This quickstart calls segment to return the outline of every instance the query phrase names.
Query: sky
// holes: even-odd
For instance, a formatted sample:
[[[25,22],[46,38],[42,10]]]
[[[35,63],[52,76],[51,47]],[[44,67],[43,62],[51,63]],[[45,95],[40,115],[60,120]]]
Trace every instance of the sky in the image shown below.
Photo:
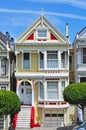
[[[81,31],[86,25],[86,0],[1,0],[0,5],[0,31],[5,34],[7,32],[9,32],[11,37],[12,37],[15,39],[16,39],[31,25],[39,18],[42,13],[43,13],[44,17],[46,17],[49,22],[59,31],[64,35],[65,35],[65,29],[66,23],[68,23],[69,31],[69,39],[71,44],[72,44],[75,37],[76,33]]]

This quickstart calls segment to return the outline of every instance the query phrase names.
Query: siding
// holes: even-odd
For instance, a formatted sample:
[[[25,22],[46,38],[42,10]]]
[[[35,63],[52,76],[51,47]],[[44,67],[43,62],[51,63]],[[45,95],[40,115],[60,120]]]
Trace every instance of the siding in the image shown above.
[[[31,56],[31,71],[33,72],[37,72],[38,70],[38,54],[36,53],[32,53]]]
[[[82,53],[81,49],[79,49],[77,55],[77,62],[75,63],[80,64],[82,63]]]

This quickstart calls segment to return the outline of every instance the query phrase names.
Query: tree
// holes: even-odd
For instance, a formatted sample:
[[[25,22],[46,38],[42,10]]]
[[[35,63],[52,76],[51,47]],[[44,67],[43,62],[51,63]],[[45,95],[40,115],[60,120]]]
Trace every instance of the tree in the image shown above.
[[[12,91],[0,90],[0,117],[2,115],[6,115],[10,114],[11,116],[12,117],[20,111],[21,105],[19,98],[16,93]]]
[[[86,105],[86,83],[74,83],[76,84],[71,84],[67,86],[64,90],[63,95],[65,101],[68,102],[69,102],[69,104],[77,105],[82,111],[83,117],[83,121],[84,119],[84,108]]]

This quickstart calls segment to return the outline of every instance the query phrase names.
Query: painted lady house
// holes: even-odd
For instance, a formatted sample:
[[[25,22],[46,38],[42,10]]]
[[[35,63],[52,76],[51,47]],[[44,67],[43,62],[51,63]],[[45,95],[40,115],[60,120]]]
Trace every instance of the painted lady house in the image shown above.
[[[15,74],[16,78],[16,91],[21,101],[22,105],[22,109],[29,108],[33,107],[35,111],[34,120],[34,124],[39,123],[43,125],[45,127],[57,127],[69,124],[70,123],[69,118],[69,104],[64,101],[63,98],[63,91],[65,87],[69,84],[69,51],[68,30],[68,24],[66,24],[66,36],[65,36],[58,31],[42,14],[21,36],[17,39],[15,44],[16,64],[16,70]],[[22,127],[22,125],[21,125],[17,127]],[[31,113],[31,109],[29,112]]]
[[[14,91],[15,87],[15,85],[14,80],[15,82],[14,73],[14,67],[15,59],[14,46],[13,41],[14,43],[14,39],[10,37],[9,33],[7,31],[6,34],[3,34],[1,31],[0,33],[0,90],[6,90],[10,91],[10,90]],[[10,120],[10,116],[8,115],[4,115],[0,116],[0,129],[8,129],[9,124]]]

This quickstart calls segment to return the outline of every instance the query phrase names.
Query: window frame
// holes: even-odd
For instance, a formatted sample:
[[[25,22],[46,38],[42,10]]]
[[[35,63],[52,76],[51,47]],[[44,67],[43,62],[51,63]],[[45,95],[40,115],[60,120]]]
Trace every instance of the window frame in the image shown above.
[[[25,70],[30,70],[31,68],[31,53],[27,52],[23,52],[22,59],[22,64],[23,62],[22,67],[22,69]],[[25,53],[29,54],[29,60],[26,61],[29,61],[29,67],[28,68],[24,68],[24,62],[25,64],[24,59],[24,55]]]
[[[44,53],[40,52],[39,53],[39,68],[40,70],[44,70]],[[43,62],[42,67],[41,66],[41,59]],[[41,58],[41,53],[43,57],[43,58],[42,60]]]
[[[1,59],[1,75],[1,76],[6,75],[7,75],[8,71],[8,60],[5,58]],[[4,64],[2,64],[3,60],[4,62]],[[2,68],[4,71],[2,73]]]
[[[51,101],[53,100],[56,101],[54,100],[58,101],[59,99],[59,82],[57,81],[47,81],[47,98],[46,96],[47,100]],[[51,90],[49,91],[48,88],[48,83],[51,83],[49,82],[53,83],[57,83],[57,90]],[[56,97],[57,95],[57,98],[48,98],[48,92],[52,92],[53,93],[54,93],[55,96],[55,93],[53,92],[58,92],[57,93]]]
[[[83,64],[86,64],[86,48],[83,48]],[[85,52],[85,53],[84,54],[84,52]]]
[[[66,84],[66,83],[63,79],[61,82],[61,100],[65,100],[63,98],[63,92],[65,88]],[[62,84],[64,81],[64,87]]]
[[[57,69],[58,68],[58,50],[51,50],[47,51],[47,70],[48,69]],[[57,67],[48,67],[48,62],[51,61],[55,61],[53,62],[57,61]],[[56,55],[57,57],[56,59],[52,58],[51,59],[48,57],[49,53],[51,55]],[[54,52],[54,53],[53,54],[53,52]],[[56,53],[55,54],[55,52],[56,52]]]
[[[38,88],[39,92],[39,100],[44,100],[44,84],[41,82],[40,81],[38,86],[39,86],[39,90]],[[41,98],[40,93],[41,95],[41,90],[40,92],[41,88],[41,85],[40,84],[42,84],[43,90],[43,98]]]
[[[36,31],[36,39],[47,39],[48,37],[48,29],[46,28],[37,28]],[[45,31],[46,34],[44,35],[46,36],[39,36],[39,31]],[[42,35],[42,33],[40,34]]]

